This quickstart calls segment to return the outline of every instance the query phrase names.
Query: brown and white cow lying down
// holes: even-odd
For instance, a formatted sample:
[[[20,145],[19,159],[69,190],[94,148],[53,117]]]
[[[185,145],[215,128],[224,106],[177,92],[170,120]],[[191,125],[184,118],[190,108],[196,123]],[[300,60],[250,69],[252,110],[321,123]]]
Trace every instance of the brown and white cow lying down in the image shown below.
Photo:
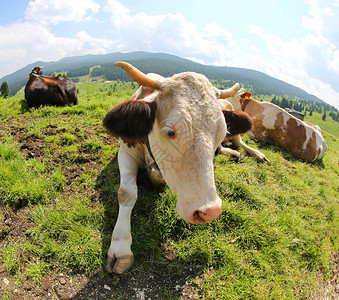
[[[133,254],[130,247],[132,242],[131,233],[131,213],[137,198],[137,188],[136,179],[139,166],[146,164],[155,179],[163,177],[168,185],[177,195],[177,203],[176,208],[179,215],[185,220],[196,224],[209,222],[217,218],[221,212],[221,200],[217,195],[214,179],[214,173],[213,160],[215,151],[223,141],[227,133],[226,122],[234,124],[234,120],[239,124],[232,127],[233,134],[243,133],[250,129],[251,123],[248,115],[242,112],[222,111],[218,99],[232,96],[238,90],[238,86],[222,91],[216,89],[204,75],[188,72],[175,75],[170,78],[164,78],[155,74],[145,75],[131,65],[120,61],[114,65],[121,67],[141,86],[131,99],[117,105],[107,113],[103,121],[105,127],[115,136],[120,138],[120,148],[118,154],[118,162],[120,173],[120,187],[118,192],[119,212],[108,253],[107,271],[121,274],[133,265]]]
[[[308,162],[312,162],[318,159],[322,159],[328,147],[321,133],[320,127],[298,119],[287,112],[283,109],[269,102],[260,102],[250,97],[251,93],[246,92],[241,88],[234,96],[227,99],[233,106],[237,110],[241,110],[249,114],[252,118],[253,125],[251,130],[247,134],[261,142],[271,143],[281,147],[296,157]]]

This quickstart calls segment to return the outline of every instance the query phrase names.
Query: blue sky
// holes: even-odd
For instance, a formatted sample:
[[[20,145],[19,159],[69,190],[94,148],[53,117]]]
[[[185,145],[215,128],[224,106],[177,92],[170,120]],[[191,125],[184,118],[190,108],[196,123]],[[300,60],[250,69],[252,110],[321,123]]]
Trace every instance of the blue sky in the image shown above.
[[[0,78],[38,60],[49,61],[58,60],[66,56],[109,53],[118,51],[127,52],[140,50],[173,54],[206,64],[241,67],[257,70],[297,86],[339,108],[339,0],[261,0],[251,1],[239,0],[235,1],[219,0],[200,1],[192,0],[62,0],[55,1],[35,0],[2,0],[0,14]]]

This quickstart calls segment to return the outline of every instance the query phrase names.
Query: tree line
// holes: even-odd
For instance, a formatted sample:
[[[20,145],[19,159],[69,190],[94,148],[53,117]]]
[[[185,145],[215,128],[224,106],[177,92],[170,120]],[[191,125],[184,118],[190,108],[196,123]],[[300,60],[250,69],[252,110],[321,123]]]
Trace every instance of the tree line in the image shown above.
[[[307,111],[311,117],[314,111],[322,115],[322,120],[326,120],[328,114],[334,121],[339,122],[339,112],[335,107],[325,103],[320,103],[298,98],[290,99],[284,96],[280,97],[274,95],[272,98],[271,103],[275,104],[282,108],[287,108],[302,112],[306,115]]]
[[[170,60],[154,58],[139,59],[130,61],[133,65],[145,73],[156,73],[165,77],[169,77],[177,73],[187,71],[191,71],[203,74],[210,79],[216,87],[224,89],[229,87],[237,82],[241,82],[243,87],[248,91],[255,95],[261,95],[272,96],[271,102],[283,108],[289,108],[297,111],[311,114],[315,112],[322,114],[325,119],[327,115],[339,123],[339,114],[337,109],[322,101],[314,96],[308,94],[297,88],[279,80],[270,77],[263,73],[252,70],[243,69],[239,68],[225,67],[206,66],[182,59]],[[107,80],[118,80],[122,81],[133,82],[132,78],[124,71],[120,68],[112,66],[112,62],[93,67],[85,66],[67,71],[67,77],[71,78],[73,81],[78,82],[81,76],[90,75],[90,77],[101,77]],[[7,83],[5,81],[1,87],[1,95],[9,95]],[[17,91],[21,89],[22,83],[10,88],[13,95],[13,88]]]

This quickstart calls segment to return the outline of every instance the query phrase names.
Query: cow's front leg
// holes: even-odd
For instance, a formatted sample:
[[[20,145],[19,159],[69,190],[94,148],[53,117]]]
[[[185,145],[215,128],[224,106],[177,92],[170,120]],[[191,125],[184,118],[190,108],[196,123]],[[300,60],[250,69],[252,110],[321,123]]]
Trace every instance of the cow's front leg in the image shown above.
[[[228,156],[232,158],[239,159],[241,157],[241,153],[238,151],[231,149],[227,147],[220,146],[219,151],[222,154]]]
[[[120,180],[120,187],[118,192],[119,208],[119,212],[117,221],[112,234],[111,243],[108,252],[108,257],[106,269],[109,273],[113,272],[120,274],[128,270],[133,265],[133,254],[131,250],[132,239],[131,234],[131,216],[132,210],[137,198],[137,191],[136,178],[138,170],[138,163],[136,159],[130,156],[121,149],[119,149],[118,159],[121,179]]]
[[[117,221],[112,235],[110,249],[109,247],[106,269],[109,273],[114,272],[118,274],[121,274],[126,271],[132,266],[133,262],[133,254],[131,250],[132,239],[130,229],[130,222],[132,207],[126,207],[120,204],[119,205],[119,213]],[[126,192],[120,188],[119,195]]]
[[[261,152],[260,151],[249,146],[245,143],[242,140],[240,136],[241,135],[239,135],[232,139],[232,143],[237,147],[241,147],[245,149],[250,155],[255,157],[259,160],[261,161],[265,161],[269,162],[269,161],[265,155]]]

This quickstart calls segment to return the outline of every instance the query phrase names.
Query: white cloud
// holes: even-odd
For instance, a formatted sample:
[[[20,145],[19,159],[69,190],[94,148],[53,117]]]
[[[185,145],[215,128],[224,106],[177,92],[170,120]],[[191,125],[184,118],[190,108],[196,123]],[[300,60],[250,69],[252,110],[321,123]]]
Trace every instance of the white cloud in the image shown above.
[[[303,17],[303,23],[306,29],[308,29],[313,37],[322,40],[322,44],[318,46],[324,49],[324,54],[326,57],[326,68],[328,67],[339,74],[339,63],[337,58],[339,49],[339,0],[309,0],[307,1],[310,6],[310,10],[308,15]]]
[[[257,57],[257,68],[273,76],[297,86],[338,107],[339,107],[339,51],[338,47],[339,43],[339,9],[338,2],[327,0],[308,0],[310,7],[308,15],[303,17],[303,25],[308,30],[308,34],[302,38],[297,38],[283,39],[269,33],[259,26],[251,26],[251,33],[259,37],[264,41],[269,54],[267,57]]]
[[[338,73],[339,73],[339,49],[333,49],[332,54],[329,61],[329,68]]]
[[[235,45],[233,41],[232,40],[232,34],[228,31],[219,26],[217,23],[213,22],[208,24],[204,27],[202,32],[203,36],[206,40],[214,41],[218,41],[218,43],[224,43],[227,45],[231,45],[229,44]]]
[[[142,12],[133,14],[130,9],[117,0],[107,0],[105,6],[100,9],[99,0],[60,0],[52,2],[41,0],[30,0],[25,13],[25,21],[0,27],[0,77],[33,61],[40,60],[56,60],[66,56],[104,53],[118,51],[133,51],[140,50],[169,53],[207,64],[224,65],[250,68],[258,70],[302,88],[331,103],[339,99],[339,48],[339,0],[307,0],[310,6],[310,11],[303,19],[303,23],[308,32],[304,38],[282,38],[271,34],[269,30],[255,25],[250,26],[250,34],[238,38],[238,45],[230,32],[213,21],[200,28],[186,19],[182,13],[172,14],[152,15]],[[96,13],[102,20],[100,35],[107,38],[98,38],[87,33],[93,28],[79,31],[75,36],[68,37],[58,36],[54,33],[61,22],[81,22],[92,18]],[[106,16],[110,17],[110,25],[104,26]]]
[[[194,60],[209,63],[218,64],[222,62],[224,64],[231,61],[233,54],[230,48],[236,46],[232,39],[232,34],[215,23],[207,24],[202,30],[198,30],[195,24],[189,21],[181,14],[150,15],[145,13],[131,14],[129,9],[116,0],[109,0],[105,10],[111,14],[111,21],[114,27],[114,34],[117,34],[123,48],[129,51],[138,50],[144,50],[170,53],[184,57],[194,57]]]
[[[0,59],[1,69],[13,71],[25,65],[38,60],[43,60],[48,61],[61,59],[65,56],[106,53],[114,47],[114,41],[104,39],[94,38],[90,36],[84,31],[79,32],[74,38],[70,38],[58,37],[51,33],[49,29],[39,24],[35,23],[21,22],[23,23],[15,23],[8,26],[0,27]],[[7,74],[0,74],[2,76]]]
[[[294,38],[289,40],[285,40],[269,33],[259,26],[250,26],[250,32],[255,35],[259,36],[265,43],[269,51],[270,55],[271,62],[277,62],[285,65],[287,63],[293,66],[300,66],[305,60],[307,55],[303,48],[300,44],[300,40]]]
[[[129,16],[130,10],[116,0],[108,0],[105,9],[105,11],[111,13],[112,17],[111,18],[111,22],[114,23],[117,28],[118,28],[122,25],[127,21],[128,23],[132,21],[130,14]]]
[[[96,13],[100,10],[100,5],[91,0],[62,0],[52,1],[38,0],[34,0],[29,3],[25,13],[25,17],[27,20],[34,21],[45,24],[57,24],[61,22],[69,21],[73,21],[78,22],[84,20],[89,13]]]

